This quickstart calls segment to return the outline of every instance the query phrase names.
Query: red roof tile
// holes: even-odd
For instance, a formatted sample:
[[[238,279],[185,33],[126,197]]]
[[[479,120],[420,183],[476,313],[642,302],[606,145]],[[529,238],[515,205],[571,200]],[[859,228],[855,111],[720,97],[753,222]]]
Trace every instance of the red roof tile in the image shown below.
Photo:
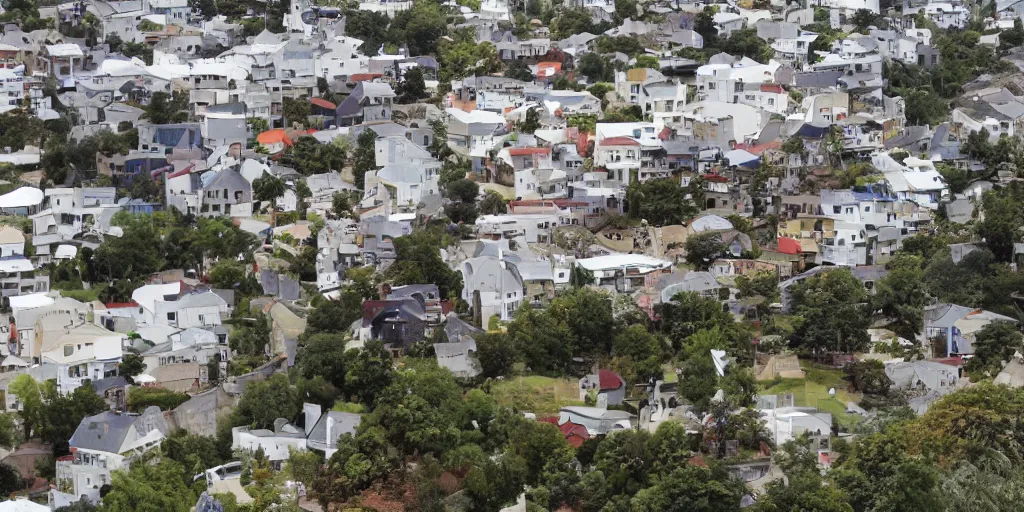
[[[612,371],[604,369],[600,369],[598,372],[600,387],[600,391],[613,390],[618,389],[624,385],[622,378]]]
[[[550,154],[550,148],[542,147],[518,147],[516,148],[509,148],[509,152],[510,156],[521,156],[537,154]]]
[[[314,98],[316,97],[310,99],[310,103],[319,107],[327,109],[332,109],[330,110],[336,109],[336,105],[329,101],[322,98]]]
[[[383,76],[383,74],[377,73],[357,73],[350,76],[349,81],[353,83],[372,80]]]
[[[139,304],[133,301],[134,302],[116,302],[106,303],[105,306],[108,309],[131,308],[139,307]]]
[[[620,136],[618,137],[611,137],[603,139],[600,143],[601,146],[638,146],[641,144],[630,137]]]
[[[575,448],[579,448],[586,440],[590,439],[590,435],[585,426],[568,421],[559,425],[559,417],[543,417],[537,419],[537,421],[552,424],[558,427],[560,431],[568,443]]]
[[[760,84],[760,92],[773,92],[781,95],[784,91],[782,86],[778,84]]]
[[[270,144],[283,143],[286,145],[291,146],[293,142],[283,129],[272,129],[263,132],[257,135],[257,141],[261,144],[266,145]]]
[[[796,255],[802,253],[801,243],[797,240],[792,238],[782,237],[778,237],[778,251],[785,254]]]

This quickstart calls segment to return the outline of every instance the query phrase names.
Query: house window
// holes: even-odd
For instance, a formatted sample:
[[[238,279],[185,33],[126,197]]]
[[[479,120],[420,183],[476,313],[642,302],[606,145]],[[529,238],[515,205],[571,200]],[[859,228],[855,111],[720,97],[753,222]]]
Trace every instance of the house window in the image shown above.
[[[176,320],[176,313],[174,312],[168,312],[166,316],[167,316],[167,320],[171,322],[175,322]]]
[[[837,206],[833,206],[833,210],[834,214],[840,214],[841,212],[841,206],[835,205]]]
[[[770,106],[774,106],[775,104],[775,100],[774,98],[770,98],[768,99],[768,103]]]
[[[865,212],[869,212],[871,211],[871,207],[869,206],[865,206],[864,209]]]
[[[68,357],[72,355],[74,350],[74,346],[72,345],[65,345],[64,348],[64,357]]]

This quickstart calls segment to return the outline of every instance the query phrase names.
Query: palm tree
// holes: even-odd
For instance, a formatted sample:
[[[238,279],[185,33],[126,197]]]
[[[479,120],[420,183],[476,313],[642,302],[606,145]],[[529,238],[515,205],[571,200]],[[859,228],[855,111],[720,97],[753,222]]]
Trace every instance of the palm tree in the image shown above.
[[[275,176],[267,174],[257,179],[253,183],[253,187],[254,197],[259,201],[271,201],[271,225],[276,227],[276,200],[285,193],[286,186],[283,180]]]

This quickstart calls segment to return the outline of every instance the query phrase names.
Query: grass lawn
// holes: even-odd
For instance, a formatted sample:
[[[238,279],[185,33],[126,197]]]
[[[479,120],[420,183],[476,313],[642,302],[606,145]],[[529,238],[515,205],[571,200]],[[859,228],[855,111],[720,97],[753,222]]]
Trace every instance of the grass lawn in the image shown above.
[[[539,376],[508,377],[505,381],[492,382],[491,393],[500,405],[512,406],[521,411],[534,413],[540,416],[556,415],[561,407],[585,404],[579,398],[577,380],[552,378]]]
[[[762,391],[765,395],[793,393],[795,405],[816,407],[825,412],[831,413],[836,421],[843,425],[851,425],[859,422],[863,419],[855,414],[847,414],[846,409],[846,402],[859,402],[862,397],[859,393],[851,393],[846,391],[848,384],[843,378],[842,370],[812,363],[805,361],[801,361],[801,365],[806,374],[806,379],[786,379]],[[828,389],[835,387],[837,396],[831,397],[828,393]]]

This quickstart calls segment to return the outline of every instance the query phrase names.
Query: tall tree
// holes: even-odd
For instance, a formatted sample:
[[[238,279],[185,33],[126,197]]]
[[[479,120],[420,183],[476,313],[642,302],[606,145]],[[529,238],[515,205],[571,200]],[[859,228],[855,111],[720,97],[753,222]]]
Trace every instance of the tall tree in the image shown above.
[[[363,189],[365,185],[365,174],[370,171],[376,169],[375,143],[378,136],[370,129],[366,129],[357,137],[357,146],[354,152],[352,169],[355,180],[355,184],[359,189]]]
[[[267,201],[271,202],[271,225],[276,227],[276,221],[277,199],[283,196],[286,190],[286,186],[283,180],[276,176],[267,174],[253,181],[253,194],[255,199],[259,201]]]
[[[867,334],[870,318],[867,292],[862,283],[847,268],[838,268],[825,270],[792,287],[792,297],[795,313],[802,319],[791,345],[809,353],[840,352],[848,353],[865,349],[870,340]]]

